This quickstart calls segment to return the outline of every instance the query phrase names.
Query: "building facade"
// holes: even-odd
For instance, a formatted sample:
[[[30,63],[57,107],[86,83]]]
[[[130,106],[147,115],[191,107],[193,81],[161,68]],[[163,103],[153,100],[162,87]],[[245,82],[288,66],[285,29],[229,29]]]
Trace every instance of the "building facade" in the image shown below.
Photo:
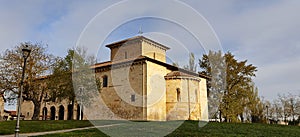
[[[93,109],[83,108],[76,102],[73,110],[70,102],[65,100],[58,102],[43,102],[41,106],[40,119],[55,120],[82,119],[109,119],[110,115],[114,115],[114,119],[139,120],[159,121],[174,120],[208,120],[207,92],[206,83],[206,77],[177,67],[166,63],[166,52],[169,48],[157,42],[142,36],[137,36],[132,38],[127,39],[106,45],[111,51],[110,61],[95,64],[92,68],[95,70],[95,77],[99,78],[101,83],[101,89],[95,97],[102,100],[103,104],[94,104]],[[30,102],[22,102],[22,114],[27,119],[31,119],[33,111],[33,104]],[[87,115],[92,113],[97,116],[91,118]],[[83,113],[79,112],[83,109]],[[104,117],[104,114],[109,115]]]
[[[207,99],[206,77],[168,64],[166,62],[166,52],[169,48],[148,38],[141,36],[138,36],[110,44],[106,46],[111,49],[111,57],[110,61],[96,64],[94,67],[97,77],[101,79],[102,87],[100,95],[105,105],[116,115],[122,119],[137,120],[152,120],[156,121],[175,120],[208,120]]]

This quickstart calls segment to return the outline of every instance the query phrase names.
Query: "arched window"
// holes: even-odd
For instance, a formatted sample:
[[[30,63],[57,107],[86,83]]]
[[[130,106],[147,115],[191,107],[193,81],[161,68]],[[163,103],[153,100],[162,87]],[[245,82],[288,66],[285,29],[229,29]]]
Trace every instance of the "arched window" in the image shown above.
[[[107,87],[108,85],[108,78],[105,74],[105,76],[103,76],[103,87]]]
[[[64,107],[65,106],[61,105],[59,107],[59,118],[57,119],[61,120],[64,120]]]
[[[180,93],[180,88],[178,88],[176,89],[177,93],[177,102],[180,102],[181,98]]]
[[[73,120],[73,108],[72,104],[69,104],[68,107],[68,113],[67,120]]]
[[[55,118],[56,110],[54,106],[53,105],[50,109],[51,113],[50,118],[50,120],[55,120]]]

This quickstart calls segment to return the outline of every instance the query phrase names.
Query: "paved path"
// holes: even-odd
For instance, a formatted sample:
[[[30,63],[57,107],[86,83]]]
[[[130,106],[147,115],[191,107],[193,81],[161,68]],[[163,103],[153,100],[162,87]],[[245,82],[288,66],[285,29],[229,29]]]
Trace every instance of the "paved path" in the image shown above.
[[[43,135],[50,134],[61,133],[75,131],[79,130],[83,130],[95,128],[108,127],[119,125],[121,124],[112,124],[110,125],[94,126],[81,128],[69,129],[62,130],[52,131],[43,132],[27,133],[23,133],[18,135],[21,137],[34,136]],[[8,135],[0,136],[1,137],[14,137],[14,133],[13,135]]]

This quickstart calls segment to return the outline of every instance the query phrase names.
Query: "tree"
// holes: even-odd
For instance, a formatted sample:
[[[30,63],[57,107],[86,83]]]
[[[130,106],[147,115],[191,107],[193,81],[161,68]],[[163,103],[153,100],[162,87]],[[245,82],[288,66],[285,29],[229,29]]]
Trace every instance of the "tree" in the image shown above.
[[[290,93],[287,94],[289,95],[281,94],[283,95],[278,95],[278,100],[280,100],[281,106],[281,111],[285,122],[289,121],[287,119],[288,117],[292,118],[290,125],[291,124],[296,125],[297,118],[297,116],[299,120],[300,114],[300,101],[299,97]]]
[[[34,106],[34,111],[32,119],[36,121],[39,117],[40,109],[42,98],[46,92],[45,86],[41,86],[41,83],[37,82],[37,79],[41,78],[49,73],[49,69],[54,63],[54,57],[50,54],[46,53],[46,46],[40,43],[33,44],[29,42],[25,42],[11,49],[6,50],[1,56],[2,60],[0,66],[0,71],[1,75],[0,86],[1,92],[11,91],[17,93],[20,86],[20,81],[21,77],[23,60],[22,54],[22,50],[27,44],[31,50],[31,54],[27,60],[26,75],[24,84],[24,88],[23,99],[27,101],[31,101]]]
[[[284,122],[287,122],[287,119],[290,115],[289,111],[288,113],[289,107],[287,98],[284,94],[282,95],[278,95],[278,97],[280,101],[283,114],[283,118]]]
[[[180,67],[179,66],[178,62],[173,62],[172,65],[176,67]]]
[[[211,77],[211,79],[207,81],[207,92],[208,100],[209,116],[214,116],[216,119],[217,115],[219,115],[220,115],[219,110],[219,105],[220,105],[225,88],[226,80],[226,65],[225,60],[220,50],[217,52],[209,51],[209,54],[203,56],[201,60],[199,60],[199,65],[202,69],[203,71],[199,73]],[[220,120],[221,122],[221,117],[219,116]]]
[[[248,95],[246,97],[246,101],[244,102],[242,102],[246,104],[245,106],[247,111],[245,112],[247,113],[246,116],[248,116],[249,121],[254,122],[252,123],[262,122],[264,116],[263,114],[264,110],[264,106],[263,101],[259,98],[258,93],[258,88],[253,85],[255,84],[253,84],[249,86]]]
[[[257,70],[256,67],[251,64],[247,66],[247,60],[243,61],[237,61],[231,53],[229,52],[222,56],[221,52],[216,52],[210,51],[208,55],[203,55],[202,59],[199,63],[201,68],[204,69],[202,73],[207,74],[212,77],[212,81],[208,82],[209,92],[209,96],[211,96],[211,93],[217,92],[218,95],[223,94],[222,99],[218,108],[227,122],[235,122],[240,120],[238,119],[243,119],[243,114],[245,110],[246,105],[245,101],[247,101],[249,88],[252,82],[252,77],[254,77]],[[215,58],[218,61],[214,61]],[[218,88],[211,88],[216,87]]]
[[[74,108],[74,104],[76,100],[76,96],[79,97],[78,92],[80,88],[84,87],[86,91],[86,93],[89,92],[89,94],[83,94],[86,96],[79,96],[85,98],[85,103],[88,103],[88,98],[91,96],[96,95],[91,92],[92,91],[96,91],[93,89],[95,89],[90,82],[93,81],[94,73],[91,73],[92,70],[90,66],[95,64],[95,58],[92,56],[87,56],[86,54],[86,50],[80,47],[74,50],[72,49],[68,50],[68,53],[65,58],[61,59],[58,59],[58,60],[52,69],[52,74],[47,81],[48,88],[51,89],[48,102],[49,101],[60,101],[65,99],[69,100],[72,105],[72,109]],[[100,81],[96,81],[96,85],[102,84],[100,82]],[[99,88],[100,86],[96,87]]]
[[[185,66],[184,65],[184,69],[194,72],[198,71],[197,70],[197,64],[195,62],[195,58],[194,53],[190,53],[189,56],[189,64]]]
[[[271,114],[272,119],[275,119],[276,121],[280,121],[278,120],[283,119],[283,111],[282,107],[280,103],[280,100],[279,99],[275,99],[276,100],[273,100],[271,107],[272,116]]]

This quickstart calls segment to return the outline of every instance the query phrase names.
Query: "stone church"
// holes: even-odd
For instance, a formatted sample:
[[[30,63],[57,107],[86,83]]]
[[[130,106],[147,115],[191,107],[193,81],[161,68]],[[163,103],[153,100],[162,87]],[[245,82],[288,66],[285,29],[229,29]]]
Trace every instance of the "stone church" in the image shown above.
[[[166,63],[166,51],[170,49],[166,46],[143,36],[137,36],[106,45],[110,50],[110,61],[95,64],[92,68],[95,70],[95,76],[101,80],[101,89],[97,98],[101,99],[106,108],[114,115],[121,119],[132,120],[145,120],[156,121],[179,120],[208,120],[208,110],[207,97],[206,76],[197,74]],[[83,113],[80,114],[80,106],[76,102],[74,109],[70,109],[70,103],[64,100],[60,102],[44,102],[41,109],[41,119],[57,120],[78,119],[88,119],[89,111],[94,111],[95,115],[101,116],[106,110],[102,110],[103,107],[95,107],[91,110],[83,108]],[[29,101],[22,104],[22,114],[28,119],[32,118],[33,106]]]

